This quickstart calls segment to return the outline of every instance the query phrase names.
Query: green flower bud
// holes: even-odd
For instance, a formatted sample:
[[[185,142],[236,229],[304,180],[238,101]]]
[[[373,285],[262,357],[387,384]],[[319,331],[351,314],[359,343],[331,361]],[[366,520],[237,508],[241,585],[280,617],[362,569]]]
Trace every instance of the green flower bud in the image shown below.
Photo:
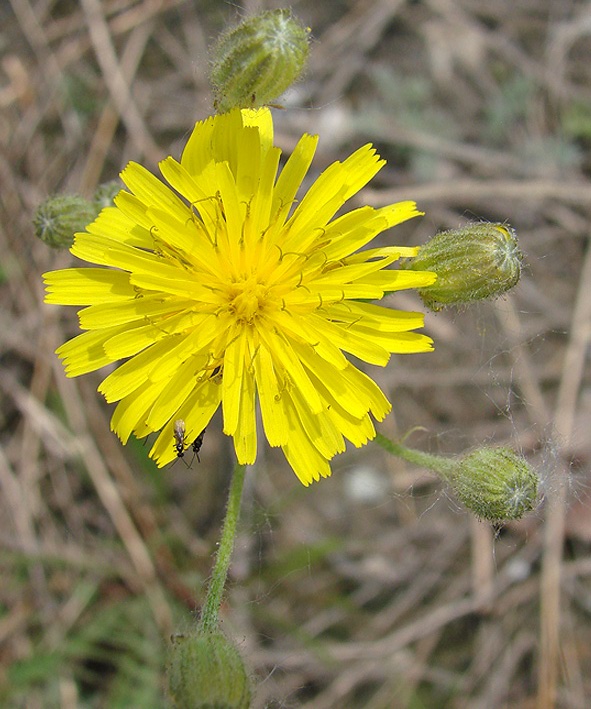
[[[210,78],[215,94],[215,108],[221,113],[236,108],[256,108],[268,104],[281,95],[300,75],[308,58],[310,30],[295,20],[289,11],[281,9],[268,11],[244,20],[238,26],[227,31],[220,38],[212,53],[213,59]]]
[[[181,709],[249,709],[251,698],[250,680],[241,658],[236,648],[220,631],[211,633],[199,632],[194,634],[174,636],[169,653],[169,664],[168,671],[169,691],[175,706]]]
[[[96,190],[93,197],[93,203],[97,209],[97,215],[103,208],[113,206],[114,204],[114,198],[121,190],[121,184],[119,180],[111,180],[113,181],[106,182],[99,185]]]
[[[89,201],[79,196],[71,195],[57,196],[47,198],[37,209],[33,221],[36,236],[53,248],[68,248],[72,245],[74,234],[83,229],[96,218],[100,209]]]
[[[534,509],[538,501],[538,491],[539,477],[531,465],[508,448],[493,448],[485,447],[468,454],[456,465],[452,467],[446,477],[462,503],[479,517],[492,522],[519,519],[526,513]]]
[[[436,283],[418,291],[427,307],[436,311],[447,305],[467,303],[496,297],[506,292],[516,285],[521,275],[522,257],[514,230],[506,225],[498,223],[474,223],[460,229],[441,232],[420,248],[418,255],[407,263],[405,267],[415,270],[425,270],[437,273]]]

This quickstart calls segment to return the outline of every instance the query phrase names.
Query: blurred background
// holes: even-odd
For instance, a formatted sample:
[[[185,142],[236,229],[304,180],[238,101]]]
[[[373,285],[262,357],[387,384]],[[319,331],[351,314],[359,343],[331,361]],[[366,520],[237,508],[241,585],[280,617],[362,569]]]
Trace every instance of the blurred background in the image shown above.
[[[394,358],[385,370],[368,369],[392,400],[395,409],[378,430],[429,452],[453,455],[487,442],[508,445],[525,455],[542,475],[546,503],[520,522],[496,528],[473,519],[433,475],[389,457],[373,444],[335,458],[332,478],[302,488],[280,454],[262,447],[256,465],[248,471],[241,523],[222,622],[259,684],[254,707],[494,709],[498,707],[588,707],[591,695],[591,535],[590,484],[591,372],[584,365],[591,335],[591,259],[588,248],[591,207],[591,3],[572,0],[338,0],[330,3],[303,0],[288,3],[313,34],[310,68],[274,111],[277,143],[287,156],[304,130],[322,136],[310,177],[369,141],[389,163],[351,206],[414,199],[427,214],[380,237],[385,243],[420,244],[436,232],[478,219],[510,223],[516,230],[527,261],[524,276],[512,294],[494,302],[426,316],[425,331],[435,339],[435,353]],[[130,158],[152,169],[168,154],[178,157],[193,123],[213,112],[207,79],[208,49],[222,29],[252,11],[285,6],[280,3],[170,0],[11,0],[0,4],[0,701],[1,707],[151,709],[165,706],[165,642],[173,631],[182,632],[201,603],[220,529],[233,457],[217,417],[207,431],[199,462],[187,457],[160,471],[147,458],[148,446],[136,441],[123,448],[108,427],[112,410],[96,391],[100,372],[68,381],[53,349],[78,331],[75,309],[42,305],[41,272],[74,264],[74,258],[36,241],[31,224],[36,205],[53,192],[91,195],[98,183],[115,178]],[[423,309],[416,295],[402,292],[389,300],[396,308]]]

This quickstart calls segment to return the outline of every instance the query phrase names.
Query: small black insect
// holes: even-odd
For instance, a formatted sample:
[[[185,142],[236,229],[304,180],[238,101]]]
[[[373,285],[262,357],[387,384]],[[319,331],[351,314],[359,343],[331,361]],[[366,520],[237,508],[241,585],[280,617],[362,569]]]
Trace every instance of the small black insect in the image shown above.
[[[178,458],[183,458],[185,452],[186,446],[185,435],[186,431],[185,426],[185,422],[181,419],[175,421],[174,425],[173,434],[175,442],[174,447]]]
[[[192,444],[192,449],[197,458],[198,462],[200,462],[199,453],[203,443],[204,433],[205,435],[205,429],[198,435],[195,439]]]

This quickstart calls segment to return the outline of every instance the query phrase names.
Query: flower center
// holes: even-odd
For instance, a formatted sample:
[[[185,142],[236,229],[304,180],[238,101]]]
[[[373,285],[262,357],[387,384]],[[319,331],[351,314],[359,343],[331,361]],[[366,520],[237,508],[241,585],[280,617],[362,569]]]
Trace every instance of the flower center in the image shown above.
[[[252,323],[261,313],[268,304],[268,298],[269,290],[267,286],[258,282],[255,277],[251,277],[242,281],[236,282],[231,285],[228,292],[228,309],[235,317],[237,321],[247,323]]]

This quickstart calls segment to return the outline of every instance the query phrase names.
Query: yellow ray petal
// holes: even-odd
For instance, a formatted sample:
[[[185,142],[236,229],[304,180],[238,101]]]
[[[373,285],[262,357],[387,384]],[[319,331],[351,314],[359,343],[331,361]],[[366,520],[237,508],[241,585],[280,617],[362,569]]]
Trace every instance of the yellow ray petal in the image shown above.
[[[89,305],[103,303],[123,302],[135,297],[136,293],[129,281],[129,274],[125,272],[99,268],[71,268],[44,273],[43,276],[47,291],[45,302],[66,305]]]

